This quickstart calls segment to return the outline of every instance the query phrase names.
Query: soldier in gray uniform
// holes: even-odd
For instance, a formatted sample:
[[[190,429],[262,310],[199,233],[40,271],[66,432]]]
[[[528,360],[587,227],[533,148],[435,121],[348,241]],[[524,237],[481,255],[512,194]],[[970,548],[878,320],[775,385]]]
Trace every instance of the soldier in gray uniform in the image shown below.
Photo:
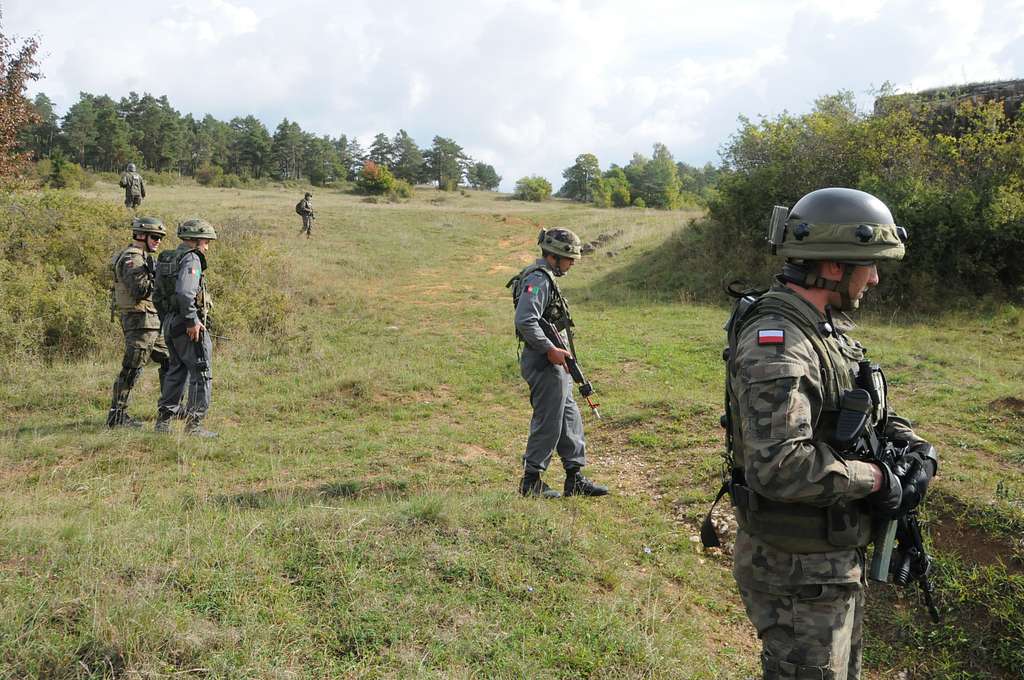
[[[129,163],[125,172],[120,179],[119,184],[125,191],[125,206],[133,210],[137,209],[146,195],[145,186],[142,176],[136,171],[136,167],[134,163]]]
[[[212,382],[211,364],[212,344],[206,328],[211,301],[205,285],[206,255],[211,242],[218,237],[212,225],[201,219],[190,219],[178,226],[177,235],[182,241],[176,250],[161,257],[158,263],[157,284],[160,299],[166,300],[168,309],[163,326],[164,337],[170,353],[170,360],[158,405],[158,415],[155,429],[159,432],[169,432],[171,420],[179,414],[181,397],[188,384],[188,398],[185,417],[185,431],[192,435],[207,438],[217,437],[216,433],[206,430],[202,424],[209,408]]]
[[[570,353],[557,347],[547,339],[539,324],[541,317],[549,322],[568,340],[572,325],[567,302],[561,292],[556,279],[566,274],[581,254],[581,242],[574,233],[566,229],[541,230],[538,240],[542,257],[521,271],[508,285],[513,288],[516,333],[524,345],[520,360],[521,375],[529,385],[533,414],[524,457],[524,474],[518,491],[525,496],[555,498],[561,495],[541,480],[541,474],[547,469],[554,450],[558,452],[566,473],[564,495],[602,496],[608,493],[608,489],[587,479],[580,471],[586,464],[586,451],[581,414],[572,394],[573,383],[565,363]]]
[[[107,427],[141,427],[141,423],[127,415],[126,411],[132,389],[141,375],[144,366],[151,358],[160,364],[159,374],[162,385],[167,367],[168,351],[160,332],[160,322],[153,299],[155,268],[152,255],[157,250],[166,230],[162,222],[154,217],[135,218],[132,223],[132,244],[115,255],[111,263],[113,278],[111,312],[118,312],[125,339],[125,351],[120,372],[114,383],[111,406],[107,418]]]
[[[314,211],[311,203],[312,193],[306,192],[303,199],[296,206],[296,211],[302,218],[302,227],[299,234],[305,233],[308,239],[311,236],[311,232],[315,218]]]
[[[787,215],[782,207],[773,244],[787,260],[775,286],[764,294],[740,299],[727,326],[727,442],[732,470],[730,491],[739,526],[734,552],[734,575],[748,615],[763,643],[762,662],[764,679],[856,680],[861,674],[862,628],[866,579],[865,556],[874,523],[917,507],[938,467],[936,449],[915,434],[909,422],[889,409],[883,386],[870,413],[871,426],[908,451],[897,470],[843,455],[848,451],[835,437],[838,416],[846,395],[858,387],[867,368],[875,385],[883,383],[864,358],[866,350],[846,334],[854,325],[841,311],[856,309],[864,292],[878,283],[877,261],[903,259],[906,231],[896,226],[888,208],[874,196],[853,189],[829,188],[807,193]]]

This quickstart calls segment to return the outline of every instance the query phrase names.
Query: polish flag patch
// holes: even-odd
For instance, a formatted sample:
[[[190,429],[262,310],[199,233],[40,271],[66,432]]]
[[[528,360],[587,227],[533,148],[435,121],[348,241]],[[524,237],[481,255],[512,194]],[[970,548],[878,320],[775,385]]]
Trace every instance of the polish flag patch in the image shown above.
[[[769,345],[784,344],[784,331],[780,329],[778,330],[758,330],[758,345]]]

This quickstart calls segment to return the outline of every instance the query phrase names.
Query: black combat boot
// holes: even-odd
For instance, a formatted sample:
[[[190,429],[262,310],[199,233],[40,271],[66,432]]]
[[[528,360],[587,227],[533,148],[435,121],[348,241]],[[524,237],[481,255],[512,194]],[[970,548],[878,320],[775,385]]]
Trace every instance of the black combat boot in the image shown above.
[[[142,423],[128,415],[123,408],[110,408],[106,423],[108,427],[112,429],[120,427],[127,428],[137,429],[142,427]]]
[[[540,474],[536,472],[526,472],[521,480],[519,490],[520,494],[525,497],[554,498],[559,498],[560,494],[556,490],[552,489],[544,482],[540,478]]]
[[[174,418],[174,415],[159,410],[154,428],[155,432],[160,433],[170,433],[171,429],[170,427],[172,418]]]
[[[565,496],[602,496],[607,495],[609,491],[607,487],[594,483],[583,475],[578,468],[571,468],[566,470],[566,477],[563,494]]]

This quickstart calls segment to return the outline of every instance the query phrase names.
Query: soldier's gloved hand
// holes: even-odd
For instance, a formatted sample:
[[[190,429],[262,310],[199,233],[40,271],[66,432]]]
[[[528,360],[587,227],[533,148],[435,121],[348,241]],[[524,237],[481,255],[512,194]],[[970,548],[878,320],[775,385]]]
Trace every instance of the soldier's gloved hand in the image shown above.
[[[929,483],[934,476],[937,466],[937,456],[931,444],[927,444],[909,456],[910,462],[906,469],[900,471],[899,477],[903,490],[903,497],[900,509],[900,513],[902,514],[917,507],[925,497]]]
[[[902,500],[902,486],[899,479],[893,471],[884,465],[879,465],[882,475],[881,487],[873,493],[866,497],[867,502],[876,513],[885,517],[894,517],[900,512]]]

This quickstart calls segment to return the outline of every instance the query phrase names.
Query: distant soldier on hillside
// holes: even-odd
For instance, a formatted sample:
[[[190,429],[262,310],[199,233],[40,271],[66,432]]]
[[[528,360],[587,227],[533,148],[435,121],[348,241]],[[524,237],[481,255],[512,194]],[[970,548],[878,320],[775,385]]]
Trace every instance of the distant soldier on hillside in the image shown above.
[[[136,171],[136,167],[134,163],[129,163],[125,172],[122,176],[119,182],[119,186],[125,189],[125,206],[130,209],[134,210],[138,208],[146,194],[145,185],[142,176]]]
[[[113,396],[107,419],[108,427],[140,427],[141,423],[127,415],[126,410],[131,391],[141,374],[144,366],[151,358],[160,364],[159,374],[162,385],[167,368],[168,351],[160,332],[160,322],[153,299],[155,268],[152,256],[167,232],[160,219],[144,217],[134,219],[132,225],[133,243],[112,258],[113,285],[112,290],[112,314],[118,311],[125,339],[125,349],[121,370],[113,386]]]
[[[299,234],[305,233],[309,239],[315,217],[311,202],[312,193],[306,192],[303,199],[295,205],[296,213],[302,217],[302,227]]]
[[[563,495],[604,496],[608,489],[589,480],[580,472],[586,461],[582,416],[573,395],[573,380],[565,363],[572,358],[571,352],[558,347],[545,335],[544,326],[550,324],[549,331],[562,337],[559,344],[572,348],[571,321],[567,303],[555,279],[566,274],[581,255],[581,241],[572,231],[565,229],[541,230],[538,240],[542,256],[508,283],[513,290],[515,333],[525,344],[520,359],[521,375],[530,387],[530,401],[533,411],[523,462],[524,472],[519,488],[519,494],[529,497],[557,498],[561,495],[542,481],[541,475],[549,465],[554,449],[560,457],[566,474]]]

